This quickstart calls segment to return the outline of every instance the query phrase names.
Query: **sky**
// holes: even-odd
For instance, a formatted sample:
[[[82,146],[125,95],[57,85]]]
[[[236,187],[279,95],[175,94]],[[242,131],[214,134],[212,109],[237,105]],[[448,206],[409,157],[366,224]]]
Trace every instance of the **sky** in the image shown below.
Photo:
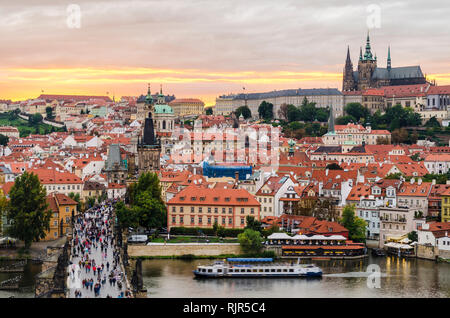
[[[295,88],[342,88],[342,74],[348,45],[355,68],[361,46],[365,47],[366,35],[370,32],[372,52],[377,54],[379,67],[386,67],[387,49],[391,45],[392,66],[420,65],[424,73],[431,79],[436,79],[438,85],[450,84],[450,1],[418,0],[364,1],[326,0],[314,1],[292,0],[108,0],[0,0],[0,99],[20,100],[37,97],[41,94],[87,94],[116,96],[138,96],[147,92],[147,83],[151,83],[153,93],[163,84],[163,92],[181,98],[201,98],[208,105],[213,105],[216,97],[225,94],[247,92],[259,92]]]

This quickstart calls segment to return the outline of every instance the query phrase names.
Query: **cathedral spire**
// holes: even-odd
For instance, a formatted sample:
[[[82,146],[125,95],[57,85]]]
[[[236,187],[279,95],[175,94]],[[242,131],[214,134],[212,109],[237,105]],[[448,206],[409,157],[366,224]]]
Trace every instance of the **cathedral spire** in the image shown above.
[[[348,47],[347,54],[346,63],[351,63],[350,53],[349,49],[349,45]]]
[[[368,30],[367,36],[367,40],[365,52],[364,56],[364,60],[371,60],[373,59],[371,51],[370,39],[369,32]]]
[[[359,59],[361,62],[363,58],[362,57],[362,47],[360,47],[360,55]]]
[[[390,45],[388,48],[388,52],[387,65],[387,69],[390,70],[391,70],[391,62],[390,49]]]

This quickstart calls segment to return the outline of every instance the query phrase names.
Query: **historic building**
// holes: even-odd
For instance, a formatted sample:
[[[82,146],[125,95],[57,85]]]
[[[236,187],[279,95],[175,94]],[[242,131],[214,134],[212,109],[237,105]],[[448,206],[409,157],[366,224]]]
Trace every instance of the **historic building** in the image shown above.
[[[186,99],[176,99],[169,103],[169,106],[171,106],[174,112],[175,116],[179,117],[190,116],[194,116],[203,114],[205,105],[204,102],[198,99],[188,98],[184,98]]]
[[[155,172],[159,170],[160,166],[160,160],[161,146],[160,141],[157,140],[154,129],[154,125],[155,123],[152,117],[153,105],[153,99],[150,92],[150,85],[148,91],[142,110],[148,114],[148,116],[145,120],[144,128],[143,133],[143,137],[138,139],[137,149],[138,157],[138,174],[140,175],[144,172],[151,171]],[[158,96],[161,101],[164,96]],[[173,122],[170,124],[173,125]]]
[[[128,171],[127,160],[123,160],[120,149],[120,144],[111,144],[108,149],[108,156],[103,169],[103,172],[106,173],[107,177],[109,183],[125,184],[128,176]]]
[[[369,35],[368,33],[366,46],[364,56],[361,47],[357,69],[355,72],[353,68],[353,64],[350,57],[350,49],[347,50],[347,56],[343,73],[343,91],[358,91],[365,90],[369,88],[378,88],[384,86],[403,85],[422,84],[426,84],[426,79],[422,72],[420,66],[394,67],[391,66],[390,46],[388,49],[388,55],[386,68],[380,68],[377,64],[377,57],[372,55]]]

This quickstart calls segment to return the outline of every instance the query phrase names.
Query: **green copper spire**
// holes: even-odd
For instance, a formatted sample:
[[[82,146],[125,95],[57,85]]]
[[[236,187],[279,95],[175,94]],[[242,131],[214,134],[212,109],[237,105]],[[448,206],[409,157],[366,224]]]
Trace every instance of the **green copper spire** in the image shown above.
[[[363,60],[362,53],[362,47],[360,47],[360,55],[359,60],[362,61]]]
[[[390,49],[390,45],[388,48],[388,52],[387,65],[387,69],[390,70],[391,70],[391,62]]]
[[[150,86],[150,82],[148,85],[148,90],[147,97],[146,95],[145,101],[147,104],[151,104],[153,101],[153,99],[151,93]]]
[[[369,32],[368,30],[367,39],[366,48],[364,56],[364,60],[373,60],[373,55],[372,57],[370,42]]]

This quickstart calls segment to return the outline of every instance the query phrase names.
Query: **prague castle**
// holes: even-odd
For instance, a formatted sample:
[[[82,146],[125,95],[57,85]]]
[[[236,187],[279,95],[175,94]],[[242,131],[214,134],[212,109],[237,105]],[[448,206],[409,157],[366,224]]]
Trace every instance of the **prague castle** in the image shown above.
[[[381,68],[377,66],[377,57],[372,55],[369,35],[368,33],[366,46],[364,56],[361,47],[357,70],[354,71],[352,62],[350,56],[350,50],[348,47],[346,61],[343,73],[343,91],[359,91],[371,88],[378,88],[384,86],[422,84],[426,84],[426,79],[422,72],[420,66],[395,67],[391,67],[390,46],[388,49],[388,56],[386,66],[386,68]]]

